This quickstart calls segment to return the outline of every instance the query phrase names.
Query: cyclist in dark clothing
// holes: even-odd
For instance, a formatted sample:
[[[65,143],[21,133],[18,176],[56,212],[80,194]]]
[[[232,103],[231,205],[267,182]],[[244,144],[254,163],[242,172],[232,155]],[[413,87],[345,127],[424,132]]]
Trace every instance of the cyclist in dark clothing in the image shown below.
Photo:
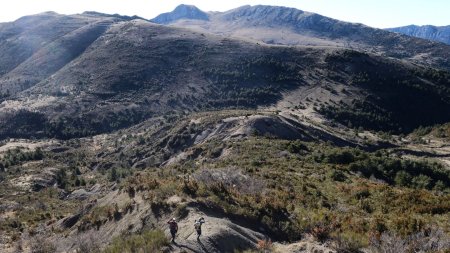
[[[175,241],[176,234],[178,230],[178,225],[174,217],[173,219],[172,219],[167,222],[169,225],[170,231],[172,238],[172,242],[176,242]]]
[[[197,239],[198,241],[200,237],[202,232],[201,229],[202,224],[206,222],[205,221],[203,217],[202,216],[199,220],[195,220],[194,225],[194,227],[197,233]]]

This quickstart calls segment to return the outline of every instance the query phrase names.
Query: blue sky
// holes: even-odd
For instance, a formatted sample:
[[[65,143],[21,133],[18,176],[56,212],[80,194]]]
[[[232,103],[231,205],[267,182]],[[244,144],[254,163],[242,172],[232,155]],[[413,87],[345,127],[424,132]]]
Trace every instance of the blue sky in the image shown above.
[[[108,13],[117,13],[125,15],[137,15],[147,18],[152,18],[160,13],[170,11],[182,3],[195,5],[205,11],[224,11],[248,4],[253,5],[260,4],[285,6],[294,7],[306,11],[315,12],[326,16],[345,21],[360,23],[380,28],[394,27],[412,24],[422,25],[429,24],[442,26],[450,24],[450,0],[218,0],[144,0],[15,0],[2,4],[0,11],[0,22],[11,21],[22,16],[47,11],[55,11],[59,13],[68,14],[80,13],[86,10],[91,10]]]

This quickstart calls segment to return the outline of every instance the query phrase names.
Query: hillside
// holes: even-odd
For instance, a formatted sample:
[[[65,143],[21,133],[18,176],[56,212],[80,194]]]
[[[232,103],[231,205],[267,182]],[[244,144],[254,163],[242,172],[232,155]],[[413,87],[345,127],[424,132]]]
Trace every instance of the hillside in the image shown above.
[[[199,33],[184,29],[157,25],[138,19],[110,24],[106,30],[104,20],[65,36],[59,40],[69,43],[69,37],[74,40],[71,45],[85,45],[71,59],[65,51],[43,54],[39,50],[18,67],[4,75],[3,92],[7,95],[8,76],[17,76],[21,73],[33,73],[34,85],[16,94],[10,94],[0,106],[0,116],[7,124],[0,126],[0,137],[47,137],[70,138],[108,132],[135,124],[149,118],[161,116],[169,111],[186,112],[228,108],[254,108],[273,105],[284,97],[285,92],[304,89],[321,90],[330,96],[298,97],[293,103],[297,106],[303,103],[332,119],[368,129],[396,132],[409,132],[421,125],[429,125],[449,121],[446,111],[450,110],[448,96],[449,76],[447,72],[412,65],[374,55],[336,48],[268,46]],[[420,112],[428,112],[426,117],[416,120],[410,116]],[[391,74],[382,78],[379,73],[387,72]],[[75,43],[78,39],[86,44]]]
[[[85,15],[78,15],[66,16],[53,13],[44,13],[39,15],[24,17],[14,22],[3,24],[0,31],[1,42],[0,43],[1,52],[0,59],[0,96],[8,96],[29,88],[55,73],[86,50],[86,48],[113,24],[127,19],[107,16]]]
[[[75,252],[92,253],[143,252],[371,252],[447,252],[450,247],[450,148],[448,144],[450,115],[450,73],[447,69],[446,45],[343,22],[289,8],[258,6],[247,6],[224,13],[205,13],[192,6],[183,5],[174,12],[159,17],[169,25],[158,24],[140,18],[90,12],[74,15],[47,13],[24,17],[14,22],[0,24],[0,135],[0,252]],[[176,242],[171,242],[167,221],[175,217],[179,226]],[[192,223],[201,217],[205,218],[202,235],[198,240]],[[287,31],[297,44],[292,45],[276,31]],[[247,35],[277,38],[279,42],[265,41]],[[428,60],[417,65],[417,56]]]
[[[404,34],[410,36],[421,38],[434,41],[450,44],[450,26],[434,26],[428,25],[422,26],[410,25],[408,26],[385,29],[392,32]]]
[[[449,58],[450,46],[389,32],[381,29],[372,28],[364,25],[344,22],[313,13],[306,12],[292,8],[272,6],[258,5],[254,6],[245,6],[225,12],[208,13],[210,19],[204,21],[192,20],[187,16],[180,16],[169,24],[176,26],[189,28],[202,32],[206,32],[229,36],[271,44],[337,47],[369,52],[395,58],[411,60],[419,64],[449,69],[450,65]],[[158,23],[158,17],[151,21]]]
[[[105,252],[115,252],[133,248],[163,250],[170,252],[227,252],[231,250],[261,249],[267,246],[272,252],[299,249],[308,251],[321,250],[336,252],[343,250],[377,252],[388,249],[392,240],[420,250],[444,250],[450,247],[446,228],[450,207],[449,199],[450,175],[441,161],[450,161],[449,150],[434,148],[440,154],[434,158],[427,157],[428,151],[434,144],[413,145],[409,140],[393,136],[390,142],[393,147],[384,149],[382,140],[372,152],[350,147],[343,140],[364,142],[373,145],[378,137],[364,133],[342,132],[342,139],[327,139],[328,134],[306,118],[297,122],[269,111],[234,111],[207,112],[186,116],[161,118],[110,134],[67,141],[52,140],[46,141],[20,140],[5,142],[0,146],[1,162],[7,169],[0,172],[1,184],[0,249],[4,252],[39,250],[58,252],[78,250],[91,253],[101,248]],[[175,216],[179,223],[179,236],[176,242],[169,245],[166,221]],[[198,242],[193,234],[192,221],[202,216],[206,218],[203,237]],[[267,238],[277,243],[269,243]]]

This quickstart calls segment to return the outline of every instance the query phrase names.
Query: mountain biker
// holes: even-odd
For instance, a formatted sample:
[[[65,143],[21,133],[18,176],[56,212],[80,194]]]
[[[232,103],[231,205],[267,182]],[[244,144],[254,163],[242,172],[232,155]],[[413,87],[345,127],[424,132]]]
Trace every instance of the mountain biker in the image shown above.
[[[201,227],[204,222],[205,224],[205,221],[203,217],[202,216],[199,220],[195,220],[194,225],[194,227],[197,233],[197,240],[199,240],[201,233]]]
[[[170,231],[172,238],[172,242],[176,242],[175,241],[176,234],[178,230],[178,225],[175,218],[173,218],[167,222],[169,225]]]

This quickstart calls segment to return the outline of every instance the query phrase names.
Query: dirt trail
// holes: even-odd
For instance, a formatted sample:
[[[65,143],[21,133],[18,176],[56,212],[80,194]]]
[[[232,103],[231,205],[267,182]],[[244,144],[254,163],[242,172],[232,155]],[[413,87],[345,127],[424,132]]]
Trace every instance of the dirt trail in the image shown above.
[[[182,252],[204,253],[221,252],[236,252],[236,250],[256,249],[259,241],[269,239],[264,234],[255,231],[243,225],[231,220],[226,217],[219,214],[207,211],[202,211],[199,207],[187,207],[187,215],[185,218],[178,220],[179,229],[175,242],[170,244],[170,250],[175,253]],[[290,244],[273,243],[273,252],[282,253],[291,252],[302,253],[310,252],[335,253],[336,251],[332,250],[329,243],[319,243],[310,236],[306,236],[302,241]],[[202,217],[206,218],[202,228],[202,234],[199,240],[197,240],[197,235],[194,229],[194,221]],[[168,228],[164,231],[169,239],[170,233]]]
[[[255,248],[259,240],[261,240],[265,238],[263,234],[232,222],[232,221],[220,215],[215,216],[214,214],[204,212],[195,207],[188,207],[187,210],[188,213],[186,217],[178,221],[179,230],[175,242],[170,245],[172,252],[232,252],[237,249],[244,250],[250,248]],[[194,225],[195,220],[201,217],[205,217],[205,222],[202,226],[202,235],[198,241]],[[171,236],[167,227],[165,231],[168,237]]]

